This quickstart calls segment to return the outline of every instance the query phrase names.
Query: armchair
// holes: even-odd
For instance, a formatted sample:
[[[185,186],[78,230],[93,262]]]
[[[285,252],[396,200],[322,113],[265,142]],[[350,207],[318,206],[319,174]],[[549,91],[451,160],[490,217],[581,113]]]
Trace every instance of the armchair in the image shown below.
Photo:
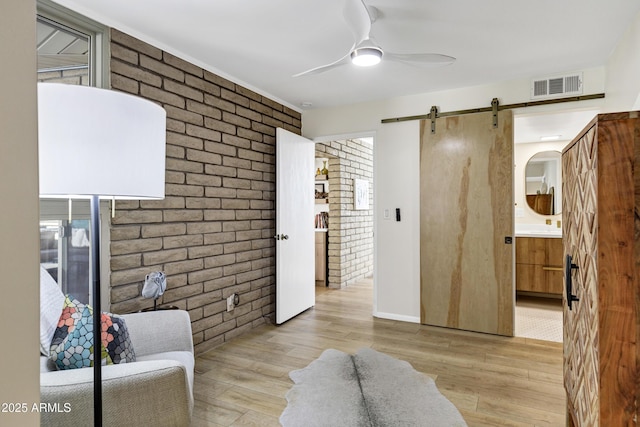
[[[103,405],[103,426],[137,425],[170,426],[189,426],[193,406],[194,357],[191,325],[188,313],[182,310],[163,310],[123,315],[136,356],[135,362],[102,366]],[[63,370],[56,370],[55,365],[46,355],[42,355],[40,372],[41,402],[47,404],[47,409],[41,413],[41,426],[83,425],[83,418],[90,423],[93,405],[93,370],[87,368]],[[41,286],[50,291],[56,289],[41,282]]]

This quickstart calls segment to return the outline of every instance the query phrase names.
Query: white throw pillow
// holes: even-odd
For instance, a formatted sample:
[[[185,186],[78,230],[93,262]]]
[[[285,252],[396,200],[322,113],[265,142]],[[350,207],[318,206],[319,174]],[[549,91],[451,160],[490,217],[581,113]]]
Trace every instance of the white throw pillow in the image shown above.
[[[49,356],[52,339],[60,318],[65,301],[65,297],[60,287],[46,270],[40,265],[40,346],[41,354],[45,356]]]

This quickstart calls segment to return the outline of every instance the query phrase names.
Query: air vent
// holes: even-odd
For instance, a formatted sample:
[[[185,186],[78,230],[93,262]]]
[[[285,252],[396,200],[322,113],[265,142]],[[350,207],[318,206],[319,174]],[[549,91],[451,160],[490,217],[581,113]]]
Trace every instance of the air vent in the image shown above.
[[[537,78],[532,80],[531,89],[531,99],[542,99],[566,96],[579,95],[583,93],[583,82],[582,73],[576,73],[570,75],[549,77],[545,78]]]

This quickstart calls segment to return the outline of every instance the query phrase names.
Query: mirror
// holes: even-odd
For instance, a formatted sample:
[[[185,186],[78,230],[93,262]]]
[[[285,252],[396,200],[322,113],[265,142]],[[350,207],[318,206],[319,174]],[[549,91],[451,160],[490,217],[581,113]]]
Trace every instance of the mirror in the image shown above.
[[[543,215],[555,215],[561,213],[561,153],[557,151],[546,151],[538,153],[531,157],[527,163],[525,170],[525,195],[528,206],[537,213]]]

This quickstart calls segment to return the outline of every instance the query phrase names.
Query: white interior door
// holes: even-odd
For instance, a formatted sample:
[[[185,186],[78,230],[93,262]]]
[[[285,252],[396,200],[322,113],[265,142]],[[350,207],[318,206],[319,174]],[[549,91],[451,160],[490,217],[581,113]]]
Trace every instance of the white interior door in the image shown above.
[[[276,132],[276,306],[276,323],[281,324],[305,310],[315,305],[315,238],[313,225],[314,209],[314,164],[315,148],[313,142],[283,129],[278,128]]]

